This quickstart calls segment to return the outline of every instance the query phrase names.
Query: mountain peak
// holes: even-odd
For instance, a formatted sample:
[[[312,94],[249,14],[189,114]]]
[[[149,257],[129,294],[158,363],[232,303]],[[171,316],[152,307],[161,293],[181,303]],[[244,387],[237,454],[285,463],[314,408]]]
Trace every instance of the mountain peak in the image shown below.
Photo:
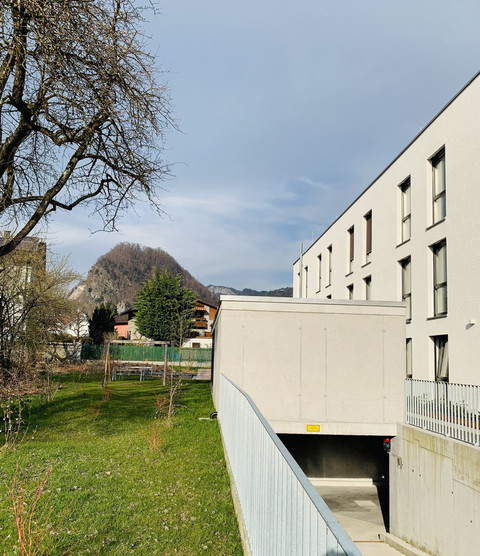
[[[217,296],[224,295],[254,296],[277,297],[292,297],[293,293],[293,287],[286,287],[273,290],[267,290],[259,291],[247,288],[245,288],[242,290],[238,290],[234,288],[225,286],[207,285],[208,290]]]
[[[146,247],[132,243],[120,243],[108,252],[100,257],[90,270],[85,281],[77,286],[72,293],[82,304],[87,312],[91,312],[95,306],[101,303],[109,303],[115,306],[119,312],[134,306],[137,293],[145,281],[150,278],[155,268],[160,272],[167,271],[174,275],[181,274],[186,287],[194,291],[201,300],[214,305],[218,304],[218,299],[212,292],[199,282],[170,255],[161,248]]]

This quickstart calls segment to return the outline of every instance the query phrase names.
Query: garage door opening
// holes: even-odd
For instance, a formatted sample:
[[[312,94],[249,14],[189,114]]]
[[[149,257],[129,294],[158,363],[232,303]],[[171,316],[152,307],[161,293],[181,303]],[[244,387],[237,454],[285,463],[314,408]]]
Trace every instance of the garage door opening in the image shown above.
[[[389,532],[389,495],[388,454],[384,448],[384,437],[368,436],[312,435],[290,434],[280,434],[279,437],[300,467],[311,481],[334,513],[340,506],[346,515],[352,515],[356,512],[368,519],[375,514],[381,517],[385,530]],[[372,505],[377,505],[376,510]],[[378,517],[372,517],[375,521]]]

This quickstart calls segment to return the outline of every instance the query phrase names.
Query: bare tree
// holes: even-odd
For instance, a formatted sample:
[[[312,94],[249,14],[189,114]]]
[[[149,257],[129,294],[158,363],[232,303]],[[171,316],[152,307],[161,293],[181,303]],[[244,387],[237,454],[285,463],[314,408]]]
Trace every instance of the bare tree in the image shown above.
[[[0,226],[13,232],[0,242],[0,257],[10,253],[41,221],[45,222],[56,209],[72,210],[79,205],[87,205],[100,216],[101,229],[114,230],[120,212],[130,206],[134,200],[143,197],[161,212],[157,195],[159,182],[168,175],[169,169],[161,159],[166,130],[174,126],[166,86],[158,85],[153,57],[145,51],[144,38],[140,32],[143,10],[135,0],[2,0],[0,10]]]
[[[72,305],[68,298],[68,294],[73,281],[78,279],[78,275],[69,269],[66,260],[50,261],[47,267],[45,256],[44,243],[32,239],[26,246],[24,241],[21,247],[11,254],[0,259],[0,383],[8,381],[11,375],[25,368],[33,368],[37,361],[37,357],[44,349],[45,344],[53,333],[63,331],[64,318],[71,313]]]

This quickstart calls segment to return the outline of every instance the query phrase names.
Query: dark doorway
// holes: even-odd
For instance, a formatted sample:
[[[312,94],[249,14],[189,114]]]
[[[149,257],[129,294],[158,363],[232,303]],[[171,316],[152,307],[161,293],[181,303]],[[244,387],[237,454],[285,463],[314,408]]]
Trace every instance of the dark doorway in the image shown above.
[[[279,437],[300,467],[309,478],[325,479],[331,478],[342,479],[371,479],[377,488],[379,501],[386,530],[389,531],[389,457],[383,446],[384,437],[369,436],[313,435],[287,434],[280,434]]]

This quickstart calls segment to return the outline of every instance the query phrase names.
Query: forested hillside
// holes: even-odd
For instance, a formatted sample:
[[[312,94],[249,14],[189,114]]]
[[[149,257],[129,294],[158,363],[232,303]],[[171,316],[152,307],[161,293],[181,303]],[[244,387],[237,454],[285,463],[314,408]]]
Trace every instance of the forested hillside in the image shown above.
[[[143,282],[151,276],[153,269],[157,268],[160,272],[167,269],[173,276],[180,273],[183,277],[185,286],[195,291],[200,299],[213,304],[218,304],[218,298],[187,271],[170,255],[162,249],[146,247],[130,243],[120,243],[104,255],[100,257],[90,270],[85,281],[78,286],[72,294],[89,313],[97,305],[101,303],[110,303],[116,306],[119,312],[123,310],[134,306],[135,297]]]

